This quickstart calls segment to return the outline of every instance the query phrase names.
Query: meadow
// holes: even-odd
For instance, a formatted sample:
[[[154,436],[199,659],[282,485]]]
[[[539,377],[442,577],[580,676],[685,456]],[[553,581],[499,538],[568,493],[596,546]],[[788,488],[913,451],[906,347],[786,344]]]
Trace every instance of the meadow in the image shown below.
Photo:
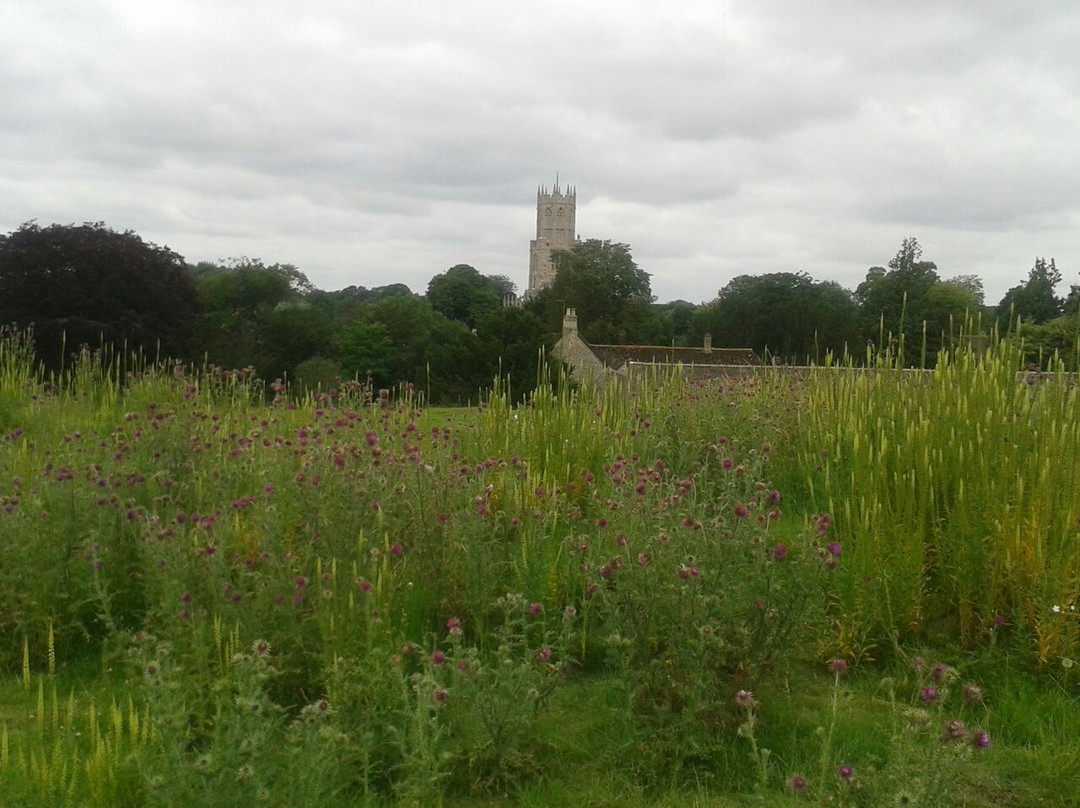
[[[38,375],[29,336],[5,331],[0,342],[0,791],[5,805],[680,806],[802,805],[1055,806],[1080,804],[1080,686],[1074,661],[1080,651],[1080,410],[1072,376],[1024,369],[1022,348],[995,342],[988,351],[941,354],[934,374],[906,377],[888,355],[863,372],[825,367],[800,376],[766,370],[751,379],[696,381],[657,375],[630,391],[542,387],[525,403],[501,380],[475,409],[434,410],[409,388],[384,393],[352,381],[297,400],[282,383],[263,387],[249,373],[127,361],[85,352],[55,379]]]

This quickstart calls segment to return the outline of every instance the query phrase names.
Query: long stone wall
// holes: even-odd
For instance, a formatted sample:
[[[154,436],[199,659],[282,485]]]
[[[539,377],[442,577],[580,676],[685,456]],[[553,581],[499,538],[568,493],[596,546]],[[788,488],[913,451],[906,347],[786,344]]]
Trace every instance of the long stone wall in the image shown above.
[[[744,379],[765,374],[780,374],[798,379],[807,378],[814,374],[833,373],[869,373],[894,372],[890,369],[841,366],[740,365],[708,365],[704,364],[682,365],[662,365],[651,363],[629,363],[628,370],[630,376],[639,378],[651,373],[676,370],[688,378],[703,379],[713,378]],[[1074,385],[1080,382],[1080,374],[1069,372],[1059,374],[1039,371],[1024,371],[1016,373],[1018,382],[1030,385],[1059,378]],[[928,380],[933,377],[934,369],[903,368],[900,372],[905,378]]]

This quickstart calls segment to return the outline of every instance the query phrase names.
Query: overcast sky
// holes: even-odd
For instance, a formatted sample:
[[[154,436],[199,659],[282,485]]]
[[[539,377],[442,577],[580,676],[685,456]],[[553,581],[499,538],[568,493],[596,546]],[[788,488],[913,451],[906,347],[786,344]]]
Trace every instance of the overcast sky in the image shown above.
[[[422,293],[431,277],[460,262],[510,277],[525,290],[537,186],[555,180],[578,188],[578,235],[628,243],[659,300],[709,301],[735,275],[800,270],[854,289],[870,266],[887,264],[906,236],[916,236],[943,276],[980,274],[991,304],[1024,278],[1037,256],[1054,257],[1068,284],[1080,282],[1080,6],[1075,0],[855,1],[757,0],[546,0],[542,2],[435,0],[3,0],[0,10],[0,234],[34,218],[40,225],[99,221],[171,248],[192,262],[242,256],[296,265],[322,290],[403,282]]]

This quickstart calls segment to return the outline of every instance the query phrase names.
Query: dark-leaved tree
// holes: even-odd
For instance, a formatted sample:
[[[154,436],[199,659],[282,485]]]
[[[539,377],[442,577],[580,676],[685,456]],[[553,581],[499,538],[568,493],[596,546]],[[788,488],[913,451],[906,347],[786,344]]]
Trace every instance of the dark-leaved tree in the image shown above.
[[[0,238],[0,322],[25,327],[33,325],[39,358],[51,369],[65,362],[64,352],[72,353],[82,343],[94,348],[103,343],[118,349],[141,350],[149,357],[184,357],[199,316],[199,299],[182,257],[169,249],[145,242],[133,232],[115,232],[101,223],[41,227],[31,222]]]

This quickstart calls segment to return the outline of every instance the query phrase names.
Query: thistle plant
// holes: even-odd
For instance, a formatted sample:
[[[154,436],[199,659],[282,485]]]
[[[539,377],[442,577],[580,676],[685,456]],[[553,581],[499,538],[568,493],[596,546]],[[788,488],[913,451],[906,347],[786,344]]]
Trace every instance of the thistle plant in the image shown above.
[[[992,747],[991,737],[984,728],[989,716],[981,686],[962,679],[955,668],[943,663],[927,664],[915,656],[899,676],[882,678],[877,687],[877,708],[886,715],[876,726],[888,728],[887,757],[860,759],[858,750],[843,736],[850,731],[849,707],[853,673],[844,659],[832,659],[827,666],[833,680],[829,709],[822,725],[813,733],[818,746],[817,772],[810,778],[800,771],[789,774],[788,787],[795,804],[809,800],[821,805],[870,805],[939,806],[951,799],[973,757]],[[754,759],[761,760],[752,731],[760,706],[753,697],[743,698],[751,718],[749,731],[740,726],[740,734],[749,740]]]

